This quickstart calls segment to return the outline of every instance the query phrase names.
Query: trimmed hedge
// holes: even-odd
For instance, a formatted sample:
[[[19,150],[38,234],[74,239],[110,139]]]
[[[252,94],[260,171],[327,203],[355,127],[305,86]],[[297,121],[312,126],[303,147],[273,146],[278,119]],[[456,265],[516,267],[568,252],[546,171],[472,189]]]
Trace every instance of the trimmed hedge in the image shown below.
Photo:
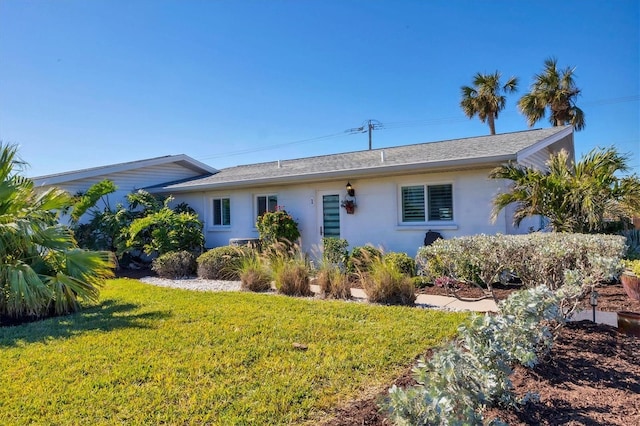
[[[550,233],[534,233],[525,235],[481,235],[444,240],[438,240],[430,246],[420,248],[416,260],[423,274],[433,281],[442,276],[447,276],[460,281],[480,283],[491,289],[491,285],[500,279],[503,274],[515,274],[527,288],[543,284],[553,290],[559,288],[564,282],[564,271],[579,269],[584,276],[591,277],[595,280],[607,280],[615,277],[601,275],[602,266],[599,259],[619,259],[625,254],[625,238],[617,235]]]
[[[195,257],[191,252],[185,251],[178,251],[166,253],[153,260],[151,268],[160,278],[177,279],[195,275],[197,266]]]

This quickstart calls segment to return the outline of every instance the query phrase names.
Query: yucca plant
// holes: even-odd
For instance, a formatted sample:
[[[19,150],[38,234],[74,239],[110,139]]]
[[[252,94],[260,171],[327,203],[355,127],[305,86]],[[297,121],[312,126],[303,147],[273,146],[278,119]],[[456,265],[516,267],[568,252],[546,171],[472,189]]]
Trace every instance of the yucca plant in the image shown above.
[[[0,144],[0,315],[13,318],[38,317],[52,313],[61,314],[78,310],[80,299],[97,300],[100,286],[105,278],[113,276],[115,261],[112,253],[87,251],[78,248],[71,229],[58,223],[59,212],[69,208],[72,203],[71,196],[63,190],[56,188],[39,191],[35,189],[33,181],[17,174],[24,163],[18,159],[16,146]]]

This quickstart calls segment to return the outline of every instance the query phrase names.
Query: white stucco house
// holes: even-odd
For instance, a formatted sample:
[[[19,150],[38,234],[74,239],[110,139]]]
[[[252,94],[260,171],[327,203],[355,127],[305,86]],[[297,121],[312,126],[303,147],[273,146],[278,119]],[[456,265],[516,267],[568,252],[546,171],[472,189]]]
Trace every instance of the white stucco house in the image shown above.
[[[440,232],[445,238],[482,233],[527,233],[530,226],[537,227],[539,222],[532,221],[513,228],[511,211],[504,211],[494,224],[490,220],[493,197],[510,183],[487,178],[494,167],[510,161],[542,168],[550,154],[565,149],[574,157],[573,128],[567,126],[436,142],[238,166],[217,170],[184,156],[173,156],[36,178],[35,183],[42,186],[56,185],[75,192],[105,178],[111,178],[125,193],[135,189],[144,188],[153,193],[173,196],[176,203],[186,202],[198,212],[203,223],[207,248],[227,245],[232,238],[254,238],[258,236],[255,226],[256,218],[264,211],[278,207],[290,213],[299,224],[303,250],[312,253],[320,247],[323,235],[347,239],[351,247],[370,243],[387,251],[401,251],[413,256],[423,243],[425,233],[430,230]],[[341,206],[345,200],[354,202],[356,206],[352,212]],[[353,189],[353,195],[348,195],[347,184]]]

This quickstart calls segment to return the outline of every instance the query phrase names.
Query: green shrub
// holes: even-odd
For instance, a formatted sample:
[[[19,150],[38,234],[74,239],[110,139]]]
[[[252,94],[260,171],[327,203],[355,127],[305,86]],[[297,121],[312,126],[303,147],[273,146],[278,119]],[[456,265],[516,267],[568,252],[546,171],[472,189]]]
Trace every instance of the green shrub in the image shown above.
[[[271,289],[271,277],[269,271],[262,258],[254,254],[242,257],[240,260],[237,272],[241,281],[241,288],[245,290],[256,292],[263,292]]]
[[[635,259],[637,260],[627,260],[623,261],[623,264],[625,268],[626,269],[635,275],[639,277],[640,277],[640,259]]]
[[[323,250],[323,261],[336,265],[343,266],[346,264],[348,256],[348,241],[344,239],[334,238],[322,238]]]
[[[198,270],[198,277],[205,279],[214,279],[235,280],[239,279],[238,270],[241,260],[250,253],[249,249],[243,247],[221,246],[207,251],[197,258]]]
[[[167,207],[165,207],[158,211],[132,221],[127,231],[128,237],[126,243],[128,250],[141,250],[148,254],[156,253],[160,255],[168,252],[184,250],[200,253],[204,243],[203,224],[199,220],[197,214],[183,212],[177,213]]]
[[[420,275],[413,277],[413,281],[415,289],[422,289],[430,286],[434,283],[433,282],[429,280],[426,276]]]
[[[351,284],[348,276],[345,272],[341,271],[339,267],[332,265],[324,267],[321,267],[316,276],[316,283],[320,288],[321,294],[325,297],[340,299],[351,299]]]
[[[426,425],[435,424],[484,424],[482,410],[488,406],[517,406],[533,396],[529,394],[519,401],[513,392],[510,379],[511,367],[515,362],[530,368],[538,364],[540,357],[549,352],[553,343],[553,330],[564,321],[559,303],[562,299],[575,297],[580,291],[581,283],[569,278],[562,291],[554,292],[543,286],[516,292],[499,305],[500,311],[498,315],[475,315],[469,323],[459,328],[459,340],[448,343],[434,353],[430,360],[421,359],[413,370],[418,385],[405,390],[394,385],[389,391],[389,398],[385,404],[392,420],[397,424]]]
[[[435,272],[462,282],[479,282],[492,291],[492,285],[505,272],[516,274],[525,286],[531,288],[541,284],[556,290],[564,283],[564,270],[580,269],[585,276],[597,277],[601,268],[597,260],[602,258],[619,259],[625,252],[625,240],[623,236],[555,233],[535,233],[526,235],[481,235],[444,240],[438,240],[430,246],[420,248],[417,257],[417,262],[422,271],[427,271],[427,275]]]
[[[380,258],[375,258],[369,265],[369,270],[365,272],[360,272],[360,281],[369,301],[375,303],[407,305],[412,305],[415,301],[416,297],[414,284],[412,279],[399,270],[396,265],[384,261]]]
[[[263,248],[279,242],[289,245],[294,244],[300,236],[297,222],[284,210],[280,210],[273,212],[266,212],[258,218],[256,225]]]
[[[392,252],[384,254],[384,261],[392,264],[400,271],[410,277],[414,277],[416,274],[416,263],[414,259],[410,257],[405,253]]]
[[[176,252],[170,252],[162,255],[152,261],[152,269],[159,277],[173,279],[181,278],[195,275],[197,267],[195,255],[187,251],[178,251]]]
[[[347,263],[347,270],[350,272],[366,271],[370,269],[371,264],[376,260],[381,259],[383,255],[381,250],[371,245],[354,247],[349,256]]]

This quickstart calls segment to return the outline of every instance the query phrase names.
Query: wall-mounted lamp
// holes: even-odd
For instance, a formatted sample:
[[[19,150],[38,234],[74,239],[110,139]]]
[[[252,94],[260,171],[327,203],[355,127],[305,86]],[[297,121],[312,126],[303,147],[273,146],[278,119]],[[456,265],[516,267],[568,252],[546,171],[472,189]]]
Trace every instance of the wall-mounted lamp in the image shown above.
[[[346,190],[347,194],[348,195],[352,197],[355,195],[355,190],[352,185],[348,182],[346,186]]]

